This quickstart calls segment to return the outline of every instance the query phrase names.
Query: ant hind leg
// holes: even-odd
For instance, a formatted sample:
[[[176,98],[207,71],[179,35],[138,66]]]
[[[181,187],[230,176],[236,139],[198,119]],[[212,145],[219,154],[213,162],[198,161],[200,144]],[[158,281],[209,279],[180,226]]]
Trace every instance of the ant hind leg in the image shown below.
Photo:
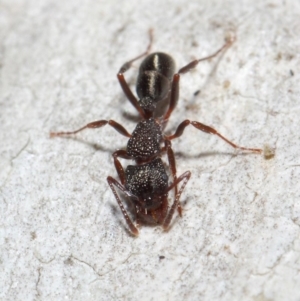
[[[153,38],[152,29],[150,29],[149,32],[149,39],[150,39],[148,47],[145,49],[147,50],[133,59],[123,64],[118,73],[117,76],[118,79],[122,89],[127,98],[139,113],[143,118],[145,118],[145,114],[141,107],[140,106],[137,99],[133,93],[132,92],[124,76],[124,73],[131,67],[133,62],[147,55],[150,51],[152,44]]]

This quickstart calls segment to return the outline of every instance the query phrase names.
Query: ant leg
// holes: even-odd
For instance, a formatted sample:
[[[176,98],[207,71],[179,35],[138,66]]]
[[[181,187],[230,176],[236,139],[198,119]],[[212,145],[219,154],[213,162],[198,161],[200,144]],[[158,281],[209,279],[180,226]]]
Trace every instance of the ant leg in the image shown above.
[[[209,134],[213,134],[216,135],[234,148],[237,149],[249,151],[257,153],[262,153],[263,149],[251,148],[243,147],[236,144],[229,140],[218,132],[218,131],[213,128],[199,122],[195,121],[185,120],[177,127],[175,134],[169,136],[165,139],[172,140],[179,137],[183,134],[184,130],[187,126],[191,124],[192,125],[199,130]]]
[[[133,59],[123,64],[118,73],[117,76],[118,79],[122,89],[127,98],[139,113],[143,118],[145,118],[145,114],[141,107],[140,106],[137,99],[132,92],[126,81],[124,77],[124,73],[130,68],[133,62],[147,55],[150,51],[153,39],[152,29],[150,29],[149,32],[149,44],[145,52],[144,52]]]
[[[167,194],[163,197],[162,206],[160,208],[160,217],[158,219],[158,224],[162,225],[164,221],[165,220],[168,213],[168,196]]]
[[[191,176],[191,172],[189,171],[187,171],[179,177],[175,182],[168,187],[168,191],[172,189],[172,188],[176,186],[182,181],[183,181],[178,193],[175,195],[175,199],[168,213],[166,218],[163,223],[163,227],[165,231],[166,230],[168,229],[173,216],[176,208],[178,208],[178,205],[180,197],[187,183]]]
[[[177,104],[179,96],[179,88],[180,74],[182,74],[186,73],[197,66],[199,62],[211,59],[215,57],[221,52],[227,49],[236,40],[233,38],[231,39],[226,39],[226,43],[219,49],[214,53],[213,54],[203,58],[194,60],[185,66],[180,69],[173,77],[171,90],[170,103],[168,110],[165,115],[163,119],[168,120],[171,114],[175,108]]]
[[[79,129],[74,131],[64,132],[50,132],[50,137],[63,136],[68,135],[75,134],[84,130],[88,128],[93,128],[91,129],[99,128],[107,124],[108,124],[112,127],[118,132],[123,135],[129,138],[132,137],[122,125],[118,123],[113,120],[108,120],[110,121],[104,120],[100,120],[98,121],[92,122]]]
[[[123,167],[118,159],[118,157],[125,159],[131,159],[133,158],[129,156],[125,150],[118,150],[113,153],[114,163],[116,169],[119,177],[121,181],[122,186],[124,187],[126,180],[125,172],[124,171]],[[140,207],[136,206],[136,228],[138,227],[140,223],[138,214],[139,212],[139,208]],[[118,187],[120,188],[119,185]],[[126,217],[125,218],[127,221]],[[137,235],[136,233],[135,235]],[[128,214],[127,215],[128,217]],[[132,232],[132,229],[131,230]]]
[[[177,174],[176,167],[176,163],[174,153],[172,149],[171,143],[169,140],[165,140],[165,146],[167,153],[169,164],[173,178],[173,182],[176,182],[177,177],[176,172]],[[180,216],[181,218],[182,216],[182,210],[180,202],[178,202],[178,206],[177,209]],[[176,184],[174,187],[174,193],[176,197],[178,191],[177,186]]]
[[[122,89],[127,98],[134,107],[138,112],[142,118],[145,118],[146,116],[144,112],[140,106],[137,99],[132,92],[125,79],[123,73],[118,73],[117,76]]]
[[[123,64],[118,73],[125,73],[131,66],[133,62],[147,55],[150,51],[153,41],[153,30],[151,29],[149,29],[149,43],[146,49],[146,51],[129,61]]]
[[[178,72],[179,74],[183,74],[186,73],[197,66],[199,62],[200,62],[211,59],[215,57],[221,52],[225,50],[231,46],[235,40],[235,37],[231,38],[229,38],[225,40],[225,44],[213,54],[203,58],[194,60],[185,66],[181,68]]]
[[[122,185],[125,185],[125,179],[126,181],[125,173],[123,167],[118,159],[118,157],[125,159],[132,159],[132,157],[128,155],[127,156],[127,151],[123,150],[118,150],[113,153],[114,164],[119,177],[121,181]]]
[[[163,118],[163,122],[166,122],[169,118],[171,114],[175,108],[177,104],[179,97],[179,85],[180,77],[179,73],[175,73],[173,77],[171,89],[170,96],[170,102],[169,107],[166,113]]]
[[[138,236],[139,232],[135,225],[134,225],[125,208],[119,196],[116,191],[115,186],[127,195],[129,194],[128,192],[123,185],[122,185],[117,181],[113,178],[109,176],[108,178],[107,176],[107,181],[116,199],[124,217],[128,226],[129,227],[132,234],[136,236]]]

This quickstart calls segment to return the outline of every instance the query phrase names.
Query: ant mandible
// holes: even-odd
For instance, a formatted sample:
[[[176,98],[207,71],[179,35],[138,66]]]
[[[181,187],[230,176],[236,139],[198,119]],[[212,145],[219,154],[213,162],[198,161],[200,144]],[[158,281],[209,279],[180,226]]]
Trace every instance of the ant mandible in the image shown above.
[[[191,125],[197,129],[209,134],[215,134],[236,149],[250,151],[256,153],[261,153],[262,149],[242,147],[237,145],[226,138],[213,128],[196,121],[185,120],[179,124],[174,134],[167,137],[163,132],[170,117],[176,106],[179,96],[179,87],[180,75],[185,73],[196,67],[199,62],[211,59],[229,47],[235,39],[227,39],[224,45],[213,54],[200,59],[194,60],[175,73],[175,63],[172,57],[167,54],[159,52],[149,54],[153,39],[151,30],[149,31],[150,41],[145,52],[124,64],[118,72],[117,77],[124,93],[139,114],[142,119],[131,134],[120,124],[113,120],[101,120],[90,123],[77,130],[68,132],[51,132],[50,137],[70,135],[75,134],[89,128],[99,128],[107,124],[124,136],[129,138],[126,150],[117,150],[112,154],[115,166],[120,182],[108,175],[107,179],[108,183],[116,199],[128,226],[132,234],[138,236],[138,228],[141,220],[147,223],[162,225],[164,231],[168,229],[176,208],[180,216],[182,216],[182,209],[180,203],[180,197],[191,175],[191,171],[187,171],[177,177],[175,158],[170,141],[181,136],[187,126]],[[145,56],[140,66],[136,87],[138,98],[133,94],[124,77],[124,73],[130,68],[133,62]],[[121,191],[133,206],[133,212],[135,216],[135,224],[129,215],[116,189]],[[157,113],[157,104],[167,99],[168,107],[166,112],[159,117],[154,117],[154,113]],[[166,152],[173,181],[170,185],[168,182],[168,177],[161,157]],[[118,158],[135,160],[135,165],[127,165],[125,172]],[[174,188],[174,200],[170,207],[168,201],[168,192]]]

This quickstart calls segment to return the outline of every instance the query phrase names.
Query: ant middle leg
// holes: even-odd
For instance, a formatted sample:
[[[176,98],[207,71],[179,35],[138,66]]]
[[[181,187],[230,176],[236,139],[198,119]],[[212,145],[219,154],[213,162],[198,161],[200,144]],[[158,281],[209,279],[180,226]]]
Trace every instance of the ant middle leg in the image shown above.
[[[112,127],[118,132],[124,136],[125,136],[129,138],[132,136],[128,132],[122,125],[118,123],[113,120],[101,120],[97,121],[89,123],[82,127],[74,131],[60,132],[50,132],[50,137],[62,136],[75,134],[89,128],[92,129],[99,128],[107,124],[108,124]]]
[[[147,55],[150,51],[152,45],[153,39],[153,33],[151,28],[149,31],[149,43],[146,49],[147,50],[133,59],[123,64],[118,73],[117,76],[118,79],[122,89],[127,98],[139,113],[143,118],[145,117],[145,113],[144,112],[141,108],[136,97],[135,96],[132,92],[126,80],[125,81],[124,73],[131,67],[133,62]]]
[[[184,74],[186,73],[197,66],[200,62],[207,60],[209,60],[215,57],[220,53],[230,47],[235,40],[235,38],[230,38],[232,39],[226,39],[226,41],[224,45],[214,53],[213,54],[203,58],[199,59],[197,59],[189,63],[185,66],[180,69],[179,70],[173,77],[171,90],[169,107],[163,119],[164,121],[168,120],[170,116],[175,108],[177,104],[179,96],[179,88],[180,74]]]
[[[262,153],[263,151],[262,149],[254,148],[243,147],[236,144],[231,141],[219,133],[218,131],[211,127],[196,121],[185,120],[178,126],[174,134],[170,136],[167,136],[166,139],[171,140],[172,140],[179,137],[183,134],[184,130],[187,126],[191,124],[193,126],[197,129],[209,134],[213,134],[216,135],[234,148],[237,149],[254,152],[255,153]]]
[[[113,153],[114,164],[120,180],[123,186],[124,185],[125,185],[126,178],[125,174],[124,169],[119,160],[118,159],[118,158],[129,159],[133,159],[132,157],[128,155],[126,150],[118,150]]]

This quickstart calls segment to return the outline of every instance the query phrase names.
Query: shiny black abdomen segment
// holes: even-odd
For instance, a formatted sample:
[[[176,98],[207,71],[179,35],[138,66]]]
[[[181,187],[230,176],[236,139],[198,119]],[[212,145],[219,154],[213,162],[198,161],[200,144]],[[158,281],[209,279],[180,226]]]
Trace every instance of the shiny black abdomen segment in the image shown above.
[[[142,99],[146,97],[150,97],[153,101],[158,102],[166,97],[170,89],[170,84],[172,77],[175,72],[175,63],[173,59],[168,55],[164,53],[153,53],[146,57],[140,66],[136,89],[138,97]]]
[[[167,78],[170,82],[175,72],[175,63],[173,59],[170,55],[161,52],[157,52],[149,55],[144,59],[140,66],[139,71],[139,75],[145,72],[146,71],[155,71],[160,74]]]

